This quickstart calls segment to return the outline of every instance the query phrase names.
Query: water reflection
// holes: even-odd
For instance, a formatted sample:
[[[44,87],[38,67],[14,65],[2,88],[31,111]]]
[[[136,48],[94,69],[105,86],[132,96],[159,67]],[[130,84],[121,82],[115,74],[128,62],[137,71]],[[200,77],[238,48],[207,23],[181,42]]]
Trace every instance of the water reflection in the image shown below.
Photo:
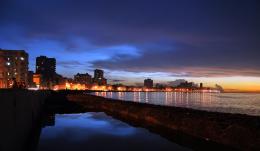
[[[135,128],[125,123],[108,116],[103,113],[83,113],[81,114],[56,114],[54,120],[55,125],[45,124],[46,128],[43,128],[39,144],[38,151],[52,151],[61,150],[63,151],[72,150],[82,151],[89,150],[131,150],[189,150],[189,149],[182,147],[146,130],[141,128]],[[53,124],[53,115],[48,115],[50,120],[44,120]]]
[[[260,115],[260,94],[256,94],[234,93],[196,93],[174,92],[96,92],[93,94],[100,96],[116,99],[144,103],[172,106],[184,107],[198,109],[203,110],[223,112],[234,113],[239,113],[253,115]],[[105,96],[104,93],[108,93]]]

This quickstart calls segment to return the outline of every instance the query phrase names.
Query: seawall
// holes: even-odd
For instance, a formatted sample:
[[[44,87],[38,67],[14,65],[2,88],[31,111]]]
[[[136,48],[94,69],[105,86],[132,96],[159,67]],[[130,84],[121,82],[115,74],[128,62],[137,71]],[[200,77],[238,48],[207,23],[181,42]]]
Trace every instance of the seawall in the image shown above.
[[[72,94],[67,96],[67,100],[75,102],[85,107],[86,109],[100,111],[119,116],[133,121],[145,123],[145,125],[152,127],[157,127],[162,128],[169,132],[174,131],[178,131],[182,133],[209,141],[212,141],[221,144],[226,145],[235,149],[244,150],[260,150],[260,117],[237,114],[221,113],[213,112],[201,111],[190,109],[175,107],[170,107],[147,104],[124,101],[114,100],[86,94],[82,95],[83,94]]]
[[[0,117],[1,121],[0,128],[0,151],[26,151],[35,150],[36,145],[38,137],[40,133],[40,118],[44,103],[45,99],[50,95],[51,91],[38,91],[18,90],[14,90],[8,89],[10,90],[0,89]]]

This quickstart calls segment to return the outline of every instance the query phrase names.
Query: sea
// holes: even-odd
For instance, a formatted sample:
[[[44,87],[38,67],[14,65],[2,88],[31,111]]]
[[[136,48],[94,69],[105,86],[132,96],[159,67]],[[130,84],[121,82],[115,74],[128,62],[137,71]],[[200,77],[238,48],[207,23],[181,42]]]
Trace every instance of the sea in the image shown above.
[[[211,111],[216,112],[233,113],[244,114],[256,116],[260,116],[260,93],[201,93],[179,92],[94,92],[91,94],[98,96],[120,100],[151,104],[167,106],[171,106],[189,108],[200,110]]]

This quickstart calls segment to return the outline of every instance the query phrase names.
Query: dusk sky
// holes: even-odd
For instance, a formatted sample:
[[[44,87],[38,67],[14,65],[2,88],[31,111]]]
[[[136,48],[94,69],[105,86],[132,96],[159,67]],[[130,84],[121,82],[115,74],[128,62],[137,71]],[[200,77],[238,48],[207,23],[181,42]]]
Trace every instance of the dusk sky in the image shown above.
[[[111,81],[119,81],[130,84],[139,83],[148,77],[154,79],[155,83],[173,81],[177,79],[185,79],[196,82],[202,82],[209,87],[220,83],[225,89],[248,90],[260,90],[260,0],[254,0],[91,0],[0,0],[0,49],[23,49],[29,53],[30,70],[35,70],[35,57],[42,55],[57,58],[57,73],[70,77],[79,72],[93,74],[93,69],[98,68],[105,70],[105,76]]]

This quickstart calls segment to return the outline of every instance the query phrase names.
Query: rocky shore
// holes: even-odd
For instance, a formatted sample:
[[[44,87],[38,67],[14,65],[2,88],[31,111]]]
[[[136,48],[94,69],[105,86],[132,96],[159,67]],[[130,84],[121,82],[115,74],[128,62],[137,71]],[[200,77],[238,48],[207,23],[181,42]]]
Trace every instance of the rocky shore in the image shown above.
[[[237,114],[222,113],[202,111],[184,108],[176,107],[170,107],[155,105],[116,100],[95,96],[88,94],[67,94],[67,99],[76,103],[82,106],[88,110],[100,111],[117,116],[123,119],[127,119],[133,121],[140,122],[149,127],[164,129],[168,133],[174,132],[174,133],[178,132],[207,141],[211,142],[215,142],[229,147],[233,149],[244,150],[260,150],[260,117]]]

